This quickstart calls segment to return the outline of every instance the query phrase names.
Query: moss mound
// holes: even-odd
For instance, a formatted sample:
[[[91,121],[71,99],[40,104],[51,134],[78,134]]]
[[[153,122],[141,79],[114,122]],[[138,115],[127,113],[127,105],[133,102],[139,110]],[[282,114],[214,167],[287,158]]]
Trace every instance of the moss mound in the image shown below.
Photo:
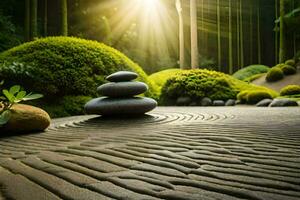
[[[261,100],[268,99],[272,99],[272,95],[268,92],[264,91],[249,91],[246,96],[246,103],[249,104],[255,104],[261,101]]]
[[[245,80],[258,74],[266,73],[271,69],[267,66],[263,65],[253,65],[246,67],[240,70],[233,74],[233,77],[240,80]]]
[[[170,78],[175,75],[182,70],[178,69],[171,68],[173,69],[169,69],[158,72],[150,75],[149,77],[150,81],[151,81],[158,87],[158,91],[162,91],[161,90],[163,86],[169,78]]]
[[[296,95],[300,95],[300,85],[289,85],[283,88],[282,89],[280,92],[280,95],[283,96]]]
[[[268,82],[275,82],[283,79],[284,78],[284,74],[280,67],[274,67],[267,73],[266,80]]]
[[[289,60],[288,60],[284,63],[287,65],[289,65],[295,67],[296,63],[295,60],[291,59]]]
[[[221,100],[236,99],[236,96],[239,92],[247,90],[248,91],[256,90],[263,91],[270,93],[274,97],[278,95],[276,92],[267,88],[250,84],[247,83],[234,78],[232,76],[222,73],[214,71],[204,70],[190,70],[188,71],[181,71],[172,77],[168,79],[164,86],[163,85],[160,101],[163,105],[175,105],[177,98],[184,96],[189,97],[196,102],[200,100],[204,97],[208,97],[214,100]]]
[[[297,73],[296,68],[292,66],[288,65],[283,65],[281,68],[282,72],[283,70],[284,75],[292,75]]]
[[[61,99],[66,96],[96,96],[96,88],[105,82],[104,78],[108,75],[117,71],[124,70],[133,71],[139,74],[139,80],[149,84],[149,90],[146,95],[156,98],[157,91],[153,83],[148,78],[145,72],[136,64],[123,54],[116,50],[103,44],[93,41],[69,37],[49,37],[41,39],[18,46],[0,54],[0,80],[5,80],[6,85],[18,84],[24,86],[25,90],[29,90],[35,92],[45,94],[45,104],[50,105],[48,104],[59,98]]]

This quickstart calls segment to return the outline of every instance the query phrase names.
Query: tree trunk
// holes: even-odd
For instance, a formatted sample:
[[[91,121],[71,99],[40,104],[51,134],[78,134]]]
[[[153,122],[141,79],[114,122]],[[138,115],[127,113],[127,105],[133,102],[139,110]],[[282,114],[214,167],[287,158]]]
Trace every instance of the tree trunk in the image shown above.
[[[237,46],[236,44],[237,48],[237,60],[238,68],[240,69],[241,67],[240,56],[241,58],[240,53],[240,17],[239,12],[240,14],[239,7],[239,1],[241,0],[237,0],[237,6],[236,4],[237,11],[235,12],[237,12],[236,16],[237,14],[237,19],[236,24],[237,22],[236,28],[237,26],[236,31],[237,36],[236,38],[237,40],[236,42]]]
[[[278,23],[275,23],[275,62],[277,65],[278,61],[278,30],[279,26],[278,28]],[[278,0],[275,0],[275,19],[278,19]]]
[[[190,6],[191,24],[191,65],[192,69],[197,69],[198,67],[199,62],[198,61],[198,41],[197,18],[197,5],[196,0],[190,0]]]
[[[260,28],[261,30],[260,25],[260,0],[257,0],[258,3],[257,8],[257,48],[258,60],[258,64],[261,64],[262,60],[261,59],[261,33]]]
[[[67,0],[60,0],[61,2],[61,6],[60,4],[61,8],[61,35],[63,36],[67,36],[68,34],[68,19],[67,4]]]
[[[222,59],[222,54],[221,56],[222,52],[221,39],[221,21],[220,4],[220,0],[217,0],[217,27],[218,31],[217,29],[218,35],[217,33],[218,45],[218,70],[221,71]]]
[[[228,41],[229,49],[229,74],[232,74],[233,72],[233,58],[232,41],[232,7],[231,0],[229,0],[228,13],[229,11],[228,22],[228,31],[229,37]]]
[[[176,0],[176,7],[178,12],[179,18],[179,55],[180,69],[185,69],[185,54],[184,37],[184,29],[183,18],[182,11],[181,0]]]
[[[33,40],[36,36],[37,38],[37,0],[31,0],[31,2],[30,7],[31,5],[30,14],[30,40]]]
[[[239,7],[240,14],[239,12],[240,16],[239,18],[240,22],[240,54],[241,58],[240,56],[241,68],[245,67],[244,66],[244,39],[243,35],[244,37],[243,33],[244,35],[243,30],[243,6],[242,2],[244,1],[240,0],[240,9]]]
[[[44,0],[44,15],[43,26],[44,36],[45,38],[48,34],[48,0]]]
[[[285,14],[284,0],[280,0],[280,39],[279,60],[280,63],[283,63],[285,59],[285,36],[284,38],[285,30],[283,18]]]
[[[249,38],[250,42],[250,63],[253,64],[253,59],[254,61],[253,56],[254,51],[253,44],[253,3],[251,0],[249,7],[250,5],[250,40]]]
[[[25,41],[30,41],[30,0],[25,0],[25,18],[24,16],[25,20],[24,24],[25,26],[24,31]]]

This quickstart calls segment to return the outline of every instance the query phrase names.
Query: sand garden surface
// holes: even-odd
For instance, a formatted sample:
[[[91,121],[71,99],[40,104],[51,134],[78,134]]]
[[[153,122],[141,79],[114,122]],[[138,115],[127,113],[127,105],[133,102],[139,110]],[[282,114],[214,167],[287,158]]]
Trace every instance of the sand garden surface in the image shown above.
[[[32,200],[53,199],[182,199],[209,200],[216,199],[229,200],[233,199],[276,200],[293,200],[300,199],[300,108],[256,108],[252,107],[218,108],[183,107],[159,107],[148,116],[137,119],[106,119],[89,116],[66,118],[54,120],[51,128],[45,133],[0,138],[0,199]]]

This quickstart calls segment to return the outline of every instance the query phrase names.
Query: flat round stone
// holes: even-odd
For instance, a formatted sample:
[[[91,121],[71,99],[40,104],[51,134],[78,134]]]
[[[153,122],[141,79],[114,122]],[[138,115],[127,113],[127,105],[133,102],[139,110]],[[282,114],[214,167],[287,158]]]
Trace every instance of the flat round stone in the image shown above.
[[[154,100],[150,98],[137,97],[127,98],[117,98],[101,97],[99,98],[93,99],[86,104],[85,107],[85,112],[88,114],[95,114],[107,116],[108,115],[141,115],[146,113],[152,110],[157,106],[157,102]]]
[[[144,83],[140,82],[110,82],[112,83],[107,83],[100,86],[99,86],[97,90],[101,95],[109,97],[130,97],[141,94],[147,91],[148,90],[148,86]]]
[[[130,81],[136,79],[138,76],[138,74],[133,72],[127,71],[120,71],[115,73],[114,73],[106,77],[106,81],[107,80],[111,82],[119,82]]]

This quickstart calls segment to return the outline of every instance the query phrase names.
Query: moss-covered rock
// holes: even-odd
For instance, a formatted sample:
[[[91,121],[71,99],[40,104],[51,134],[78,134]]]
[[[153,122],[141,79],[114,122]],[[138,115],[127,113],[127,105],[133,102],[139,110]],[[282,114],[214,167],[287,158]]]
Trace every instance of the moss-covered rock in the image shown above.
[[[204,70],[189,70],[187,71],[180,71],[175,75],[168,79],[164,86],[163,85],[160,101],[161,104],[166,105],[176,105],[176,99],[181,96],[190,97],[192,101],[199,102],[202,98],[207,97],[213,100],[221,100],[236,99],[236,95],[240,92],[246,90],[257,90],[269,92],[273,97],[278,95],[275,91],[268,89],[264,87],[258,86],[241,81],[236,79],[229,75],[222,73],[214,71]]]
[[[289,65],[285,65],[281,67],[282,72],[283,70],[284,75],[292,75],[297,73],[296,68],[292,66]]]
[[[280,94],[282,96],[296,95],[300,94],[300,85],[289,85],[281,89]]]
[[[271,69],[267,66],[263,65],[251,65],[249,66],[244,68],[238,71],[233,74],[233,77],[239,79],[239,80],[248,81],[249,78],[254,76],[258,74],[268,73],[267,72]]]
[[[284,74],[280,67],[274,67],[267,73],[266,80],[268,82],[275,82],[280,80],[284,78]]]
[[[6,124],[2,127],[0,127],[0,132],[9,133],[19,133],[36,132],[45,130],[50,124],[50,118],[47,112],[39,108],[27,105],[19,104],[17,104],[12,107],[11,112],[11,117],[7,124]]]
[[[295,67],[296,63],[294,59],[289,59],[291,60],[288,60],[284,63],[287,65],[289,65]]]

